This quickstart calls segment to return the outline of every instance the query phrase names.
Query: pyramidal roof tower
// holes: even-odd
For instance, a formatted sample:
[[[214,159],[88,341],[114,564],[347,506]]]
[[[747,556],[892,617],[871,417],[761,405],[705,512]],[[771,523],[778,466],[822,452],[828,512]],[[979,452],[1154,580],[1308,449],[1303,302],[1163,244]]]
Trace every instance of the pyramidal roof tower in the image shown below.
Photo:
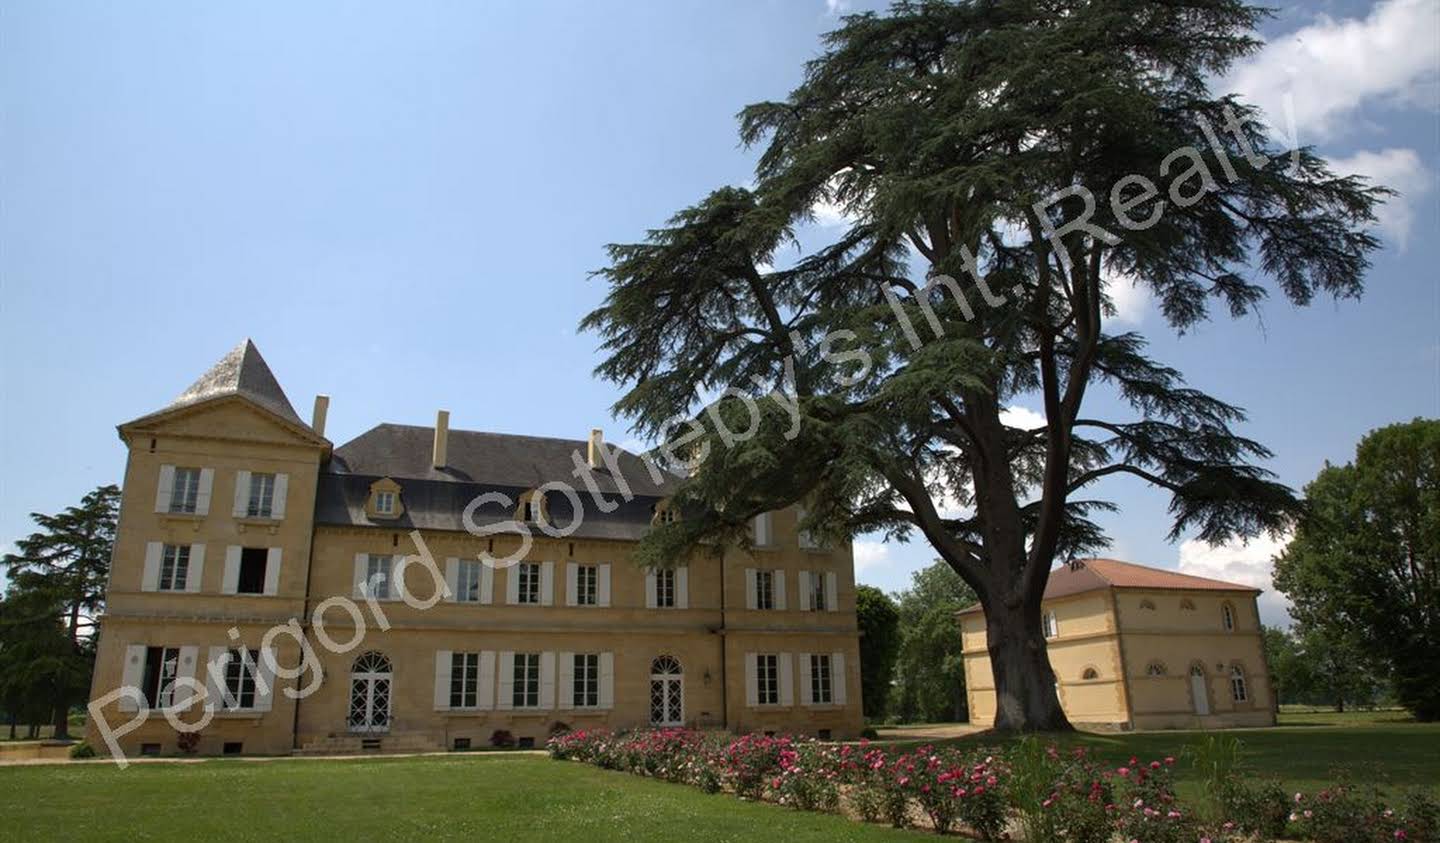
[[[164,409],[171,410],[228,395],[241,395],[296,424],[304,425],[253,341],[247,338],[222,358]]]

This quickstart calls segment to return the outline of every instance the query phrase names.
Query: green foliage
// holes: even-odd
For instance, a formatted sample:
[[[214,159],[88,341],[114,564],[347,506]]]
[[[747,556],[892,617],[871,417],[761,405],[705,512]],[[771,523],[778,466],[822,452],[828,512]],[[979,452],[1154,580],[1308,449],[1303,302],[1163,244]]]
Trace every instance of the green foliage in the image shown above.
[[[96,751],[87,741],[82,741],[70,747],[69,757],[73,759],[86,759],[96,757]]]
[[[711,539],[744,542],[743,525],[753,514],[805,501],[811,531],[841,540],[867,531],[905,538],[918,531],[1012,634],[997,638],[1013,657],[994,662],[1002,729],[1065,724],[1039,651],[1038,599],[1054,559],[1097,549],[1107,540],[1091,516],[1112,506],[1086,491],[1112,474],[1135,475],[1170,494],[1172,536],[1190,532],[1207,542],[1285,528],[1296,509],[1293,494],[1259,466],[1268,449],[1238,433],[1242,410],[1188,386],[1180,372],[1149,357],[1142,336],[1112,331],[1108,279],[1127,274],[1152,291],[1171,327],[1183,332],[1209,316],[1212,303],[1237,317],[1258,307],[1267,275],[1290,303],[1304,305],[1317,295],[1358,296],[1376,240],[1366,231],[1386,190],[1333,174],[1311,151],[1276,149],[1256,109],[1208,90],[1209,81],[1259,45],[1254,29],[1266,12],[1237,0],[958,3],[896,2],[887,14],[847,15],[785,101],[750,104],[740,114],[741,141],[760,148],[754,189],[720,187],[638,241],[608,247],[605,301],[580,323],[599,336],[605,356],[596,373],[627,388],[615,409],[642,435],[659,437],[668,463],[693,466],[677,497],[697,517],[651,532],[634,554],[642,566],[663,565]],[[1182,186],[1187,202],[1169,202],[1149,228],[1123,225],[1109,197],[1127,176],[1169,173],[1180,149],[1192,149],[1216,179]],[[771,265],[820,201],[840,205],[854,220],[843,233],[778,270]],[[1006,424],[1002,411],[1024,397],[1044,407],[1047,425],[1034,431]],[[1090,391],[1118,400],[1092,403],[1121,410],[1104,419],[1082,412]],[[1099,201],[1051,198],[1079,184]],[[957,279],[951,287],[924,287],[938,273]],[[1096,236],[1083,219],[1121,237]],[[700,395],[723,393],[706,408]]]
[[[896,661],[895,678],[887,711],[889,715],[903,722],[929,722],[962,721],[968,719],[963,661],[956,612],[977,602],[974,593],[944,562],[937,561],[913,574],[911,587],[897,595],[900,621],[900,643]]]
[[[1294,630],[1267,628],[1263,630],[1267,661],[1275,681],[1280,704],[1327,705],[1343,712],[1347,706],[1376,707],[1387,692],[1386,667],[1376,657],[1356,630],[1326,625],[1321,626],[1298,624]]]
[[[1305,489],[1306,511],[1289,546],[1276,561],[1274,584],[1292,600],[1295,616],[1305,629],[1314,630],[1322,642],[1349,644],[1351,653],[1367,651],[1388,666],[1398,700],[1420,720],[1440,720],[1440,660],[1434,657],[1440,637],[1440,420],[1419,419],[1374,430],[1360,442],[1354,462],[1340,467],[1327,465]]]
[[[900,644],[899,614],[894,602],[877,587],[866,585],[856,587],[857,619],[860,637],[861,681],[864,717],[877,718],[884,715],[886,702],[891,690],[891,681]]]

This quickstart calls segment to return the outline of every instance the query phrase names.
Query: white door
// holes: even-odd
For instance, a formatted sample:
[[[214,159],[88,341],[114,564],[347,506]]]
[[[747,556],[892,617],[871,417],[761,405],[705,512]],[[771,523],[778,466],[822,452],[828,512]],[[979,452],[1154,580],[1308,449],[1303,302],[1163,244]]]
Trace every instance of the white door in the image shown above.
[[[1210,713],[1206,683],[1206,679],[1202,670],[1198,666],[1191,669],[1190,677],[1192,701],[1194,711],[1197,715],[1204,716]]]
[[[668,727],[682,726],[684,722],[683,701],[683,673],[677,660],[669,656],[660,656],[653,661],[650,688],[651,693],[650,720],[651,725]]]
[[[358,658],[352,667],[350,700],[347,722],[349,731],[360,733],[383,733],[389,731],[392,676],[389,662],[381,653],[367,652]]]

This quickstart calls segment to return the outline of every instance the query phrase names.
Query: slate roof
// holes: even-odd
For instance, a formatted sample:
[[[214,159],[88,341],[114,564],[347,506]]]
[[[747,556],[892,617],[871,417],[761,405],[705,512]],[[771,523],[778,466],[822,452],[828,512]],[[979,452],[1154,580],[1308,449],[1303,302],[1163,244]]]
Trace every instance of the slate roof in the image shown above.
[[[1163,590],[1202,590],[1259,593],[1258,589],[1248,586],[1105,558],[1079,560],[1052,570],[1042,599],[1049,600],[1092,591],[1114,588],[1129,588]],[[983,611],[978,603],[961,610],[958,614],[969,614]]]
[[[229,395],[242,395],[296,424],[304,425],[254,343],[248,338],[223,357],[161,412],[175,409]]]
[[[466,529],[462,517],[467,505],[482,493],[497,492],[514,502],[521,494],[552,481],[566,482],[579,494],[582,509],[580,526],[572,535],[580,538],[637,539],[649,529],[656,502],[672,492],[680,478],[664,474],[657,483],[648,464],[635,454],[606,445],[615,451],[618,477],[604,467],[592,470],[586,465],[587,441],[451,429],[448,434],[446,466],[438,469],[432,466],[434,428],[384,423],[336,448],[321,472],[317,498],[316,523],[459,531]],[[386,476],[400,483],[404,512],[399,519],[370,520],[364,510],[371,483]],[[562,492],[552,492],[546,499],[551,524],[567,528],[575,517],[573,501]],[[474,512],[474,523],[483,525],[512,519],[514,507],[489,502]],[[583,479],[587,474],[612,512],[603,512]],[[577,476],[577,458],[584,471]],[[630,500],[621,492],[628,488]]]

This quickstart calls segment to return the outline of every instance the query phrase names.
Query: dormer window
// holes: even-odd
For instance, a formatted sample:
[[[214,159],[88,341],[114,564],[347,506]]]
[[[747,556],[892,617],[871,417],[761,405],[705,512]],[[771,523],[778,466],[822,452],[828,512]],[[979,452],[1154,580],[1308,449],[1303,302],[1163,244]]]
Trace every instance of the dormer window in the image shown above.
[[[373,519],[394,519],[402,516],[405,508],[401,496],[401,486],[391,478],[382,478],[371,485],[370,492],[366,505],[367,515]]]
[[[654,515],[652,519],[652,524],[658,526],[672,524],[679,520],[679,514],[677,508],[668,500],[664,500],[657,503],[654,508]]]
[[[521,495],[515,515],[516,519],[525,523],[543,524],[548,523],[548,509],[545,494],[537,490],[531,490]]]

